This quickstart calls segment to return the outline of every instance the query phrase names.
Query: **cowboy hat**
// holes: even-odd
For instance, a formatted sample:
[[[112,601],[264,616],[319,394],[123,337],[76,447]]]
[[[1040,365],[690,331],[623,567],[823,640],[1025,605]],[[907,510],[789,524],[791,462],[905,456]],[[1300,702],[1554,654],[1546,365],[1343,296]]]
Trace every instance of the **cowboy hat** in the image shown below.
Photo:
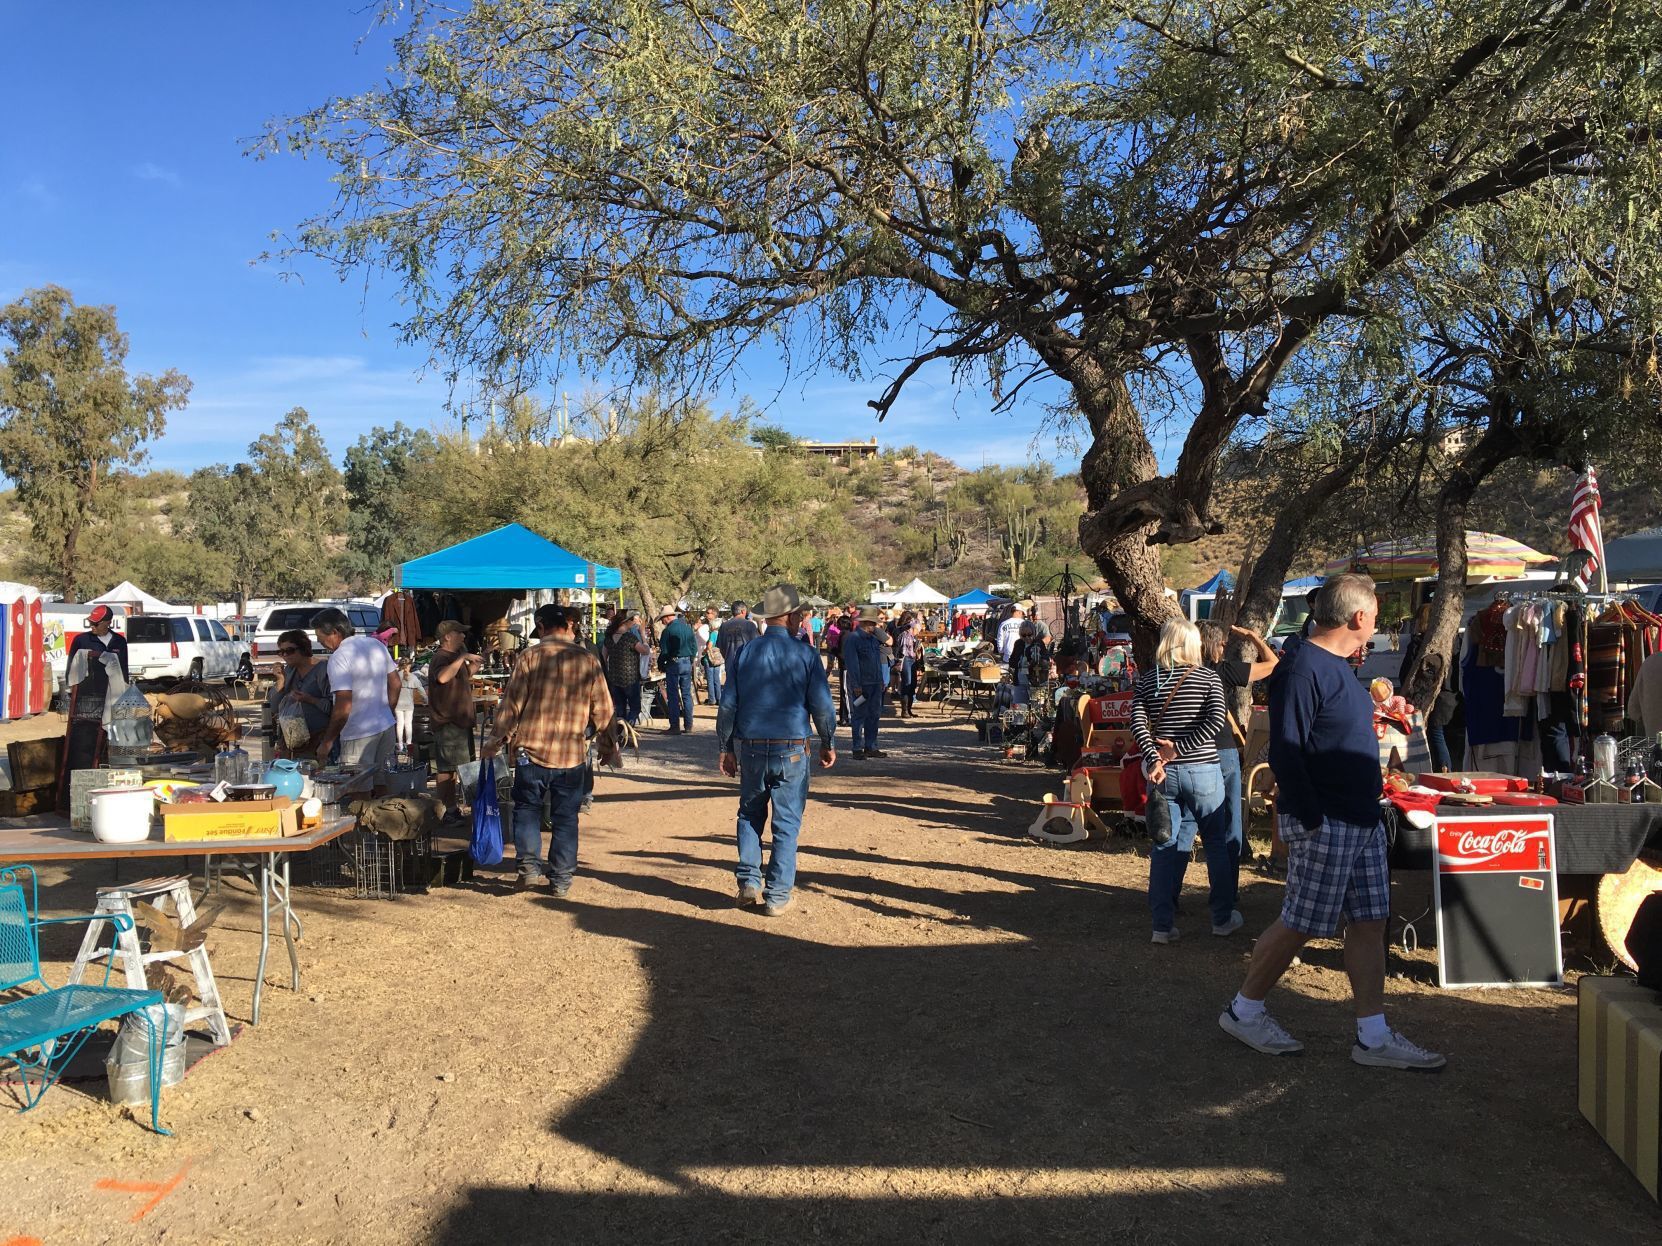
[[[776,618],[796,612],[802,608],[802,598],[797,586],[781,583],[766,589],[755,611],[764,618]]]

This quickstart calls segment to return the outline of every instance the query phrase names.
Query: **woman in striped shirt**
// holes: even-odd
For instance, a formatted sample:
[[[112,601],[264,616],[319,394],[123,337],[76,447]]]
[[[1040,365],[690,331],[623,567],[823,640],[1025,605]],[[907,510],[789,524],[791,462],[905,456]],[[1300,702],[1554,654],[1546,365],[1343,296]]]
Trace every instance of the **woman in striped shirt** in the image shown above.
[[[1192,622],[1175,617],[1162,624],[1154,667],[1136,677],[1131,726],[1150,784],[1162,788],[1171,807],[1174,835],[1167,844],[1151,849],[1149,895],[1155,944],[1174,943],[1180,935],[1174,924],[1175,907],[1197,831],[1206,846],[1214,935],[1225,936],[1240,928],[1244,920],[1233,907],[1238,866],[1228,850],[1229,814],[1215,740],[1226,719],[1222,685],[1216,673],[1201,664],[1200,632]]]

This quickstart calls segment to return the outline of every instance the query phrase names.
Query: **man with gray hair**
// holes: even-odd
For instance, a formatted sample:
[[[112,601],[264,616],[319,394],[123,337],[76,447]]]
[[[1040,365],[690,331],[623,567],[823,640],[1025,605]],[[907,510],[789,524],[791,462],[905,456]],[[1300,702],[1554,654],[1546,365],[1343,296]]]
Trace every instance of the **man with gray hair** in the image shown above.
[[[1277,829],[1289,852],[1281,917],[1258,939],[1244,984],[1219,1016],[1220,1027],[1255,1050],[1270,1055],[1296,1054],[1304,1049],[1265,1009],[1264,999],[1309,938],[1330,936],[1344,923],[1344,960],[1356,1010],[1356,1040],[1351,1059],[1364,1066],[1433,1071],[1446,1065],[1443,1055],[1419,1047],[1390,1028],[1384,1016],[1385,926],[1390,914],[1386,841],[1379,808],[1381,777],[1371,698],[1348,659],[1372,637],[1379,612],[1372,579],[1361,575],[1343,575],[1327,580],[1316,599],[1310,638],[1289,644],[1269,683],[1270,764],[1277,782]]]
[[[387,647],[374,637],[358,636],[345,611],[330,607],[313,616],[313,627],[316,639],[329,654],[327,671],[334,704],[330,721],[319,737],[317,753],[320,763],[326,765],[337,739],[340,743],[342,765],[355,770],[382,770],[396,760],[396,718],[391,707],[397,703],[403,684]]]

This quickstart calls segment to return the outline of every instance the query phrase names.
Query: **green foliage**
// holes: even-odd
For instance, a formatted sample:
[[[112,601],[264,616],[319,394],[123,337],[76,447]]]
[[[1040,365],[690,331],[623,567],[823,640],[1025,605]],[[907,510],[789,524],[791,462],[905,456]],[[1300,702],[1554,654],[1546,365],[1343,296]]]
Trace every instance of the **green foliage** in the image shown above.
[[[249,445],[247,462],[201,468],[190,476],[185,525],[192,539],[224,561],[224,586],[244,601],[250,597],[315,597],[337,582],[332,537],[340,531],[344,501],[340,474],[329,458],[323,440],[304,409],[294,407],[272,429]]]
[[[795,449],[801,440],[786,430],[776,426],[763,424],[753,428],[749,435],[749,440],[759,448],[771,451],[786,451]]]
[[[391,429],[377,428],[364,435],[345,452],[343,476],[346,501],[346,542],[341,561],[342,575],[353,592],[370,592],[390,584],[394,566],[431,549],[406,520],[407,494],[417,468],[437,455],[437,443],[428,431],[411,429],[398,422]]]
[[[1628,288],[1637,320],[1658,322],[1646,285],[1662,227],[1661,9],[1651,0],[1448,0],[1434,6],[1307,0],[1021,5],[902,3],[750,6],[726,0],[499,0],[462,7],[385,2],[387,19],[407,22],[387,84],[273,127],[269,146],[323,154],[338,170],[336,209],[306,225],[300,249],[392,271],[412,307],[403,330],[487,379],[576,365],[694,389],[757,341],[787,341],[793,365],[869,376],[875,350],[902,330],[921,344],[873,401],[884,412],[923,363],[942,360],[1004,401],[1034,376],[1059,376],[1088,433],[1086,547],[1150,619],[1163,606],[1145,536],[1183,543],[1208,534],[1218,459],[1232,435],[1256,436],[1299,391],[1285,372],[1305,348],[1367,338],[1379,325],[1412,339],[1425,299],[1444,301],[1437,323],[1489,305],[1490,238],[1527,238],[1557,264],[1572,252],[1611,288]],[[1168,418],[1184,429],[1175,472],[1163,477],[1150,433]],[[1331,451],[1337,428],[1310,426]]]
[[[802,455],[757,451],[750,422],[744,416],[717,416],[702,404],[667,405],[651,398],[625,410],[586,405],[566,436],[532,404],[520,403],[503,422],[478,439],[440,438],[434,456],[412,466],[405,523],[458,540],[506,522],[519,522],[600,562],[623,567],[631,590],[651,605],[696,593],[716,600],[751,595],[775,580],[792,580],[825,596],[845,592],[868,575],[866,547]]]
[[[129,340],[117,329],[114,308],[76,305],[68,291],[54,285],[31,290],[0,311],[0,341],[7,343],[0,359],[0,470],[14,482],[17,500],[30,518],[35,556],[44,581],[73,598],[96,584],[84,564],[83,538],[96,539],[114,516],[107,479],[113,467],[141,462],[144,443],[163,432],[166,411],[184,405],[191,382],[172,369],[159,377],[129,377],[124,366]]]

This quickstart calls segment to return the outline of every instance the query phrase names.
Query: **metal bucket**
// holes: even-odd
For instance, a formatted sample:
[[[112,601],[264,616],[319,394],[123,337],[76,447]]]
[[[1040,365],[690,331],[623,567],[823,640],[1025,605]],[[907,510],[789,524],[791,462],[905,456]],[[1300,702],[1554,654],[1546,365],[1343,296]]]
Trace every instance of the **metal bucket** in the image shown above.
[[[105,1066],[111,1102],[120,1105],[148,1103],[151,1095],[149,1058],[149,1030],[136,1016],[123,1019]],[[142,1010],[149,1016],[159,1036],[165,1007],[167,1032],[161,1063],[161,1083],[163,1087],[174,1085],[182,1080],[186,1070],[185,1008],[178,1005],[159,1005]]]

